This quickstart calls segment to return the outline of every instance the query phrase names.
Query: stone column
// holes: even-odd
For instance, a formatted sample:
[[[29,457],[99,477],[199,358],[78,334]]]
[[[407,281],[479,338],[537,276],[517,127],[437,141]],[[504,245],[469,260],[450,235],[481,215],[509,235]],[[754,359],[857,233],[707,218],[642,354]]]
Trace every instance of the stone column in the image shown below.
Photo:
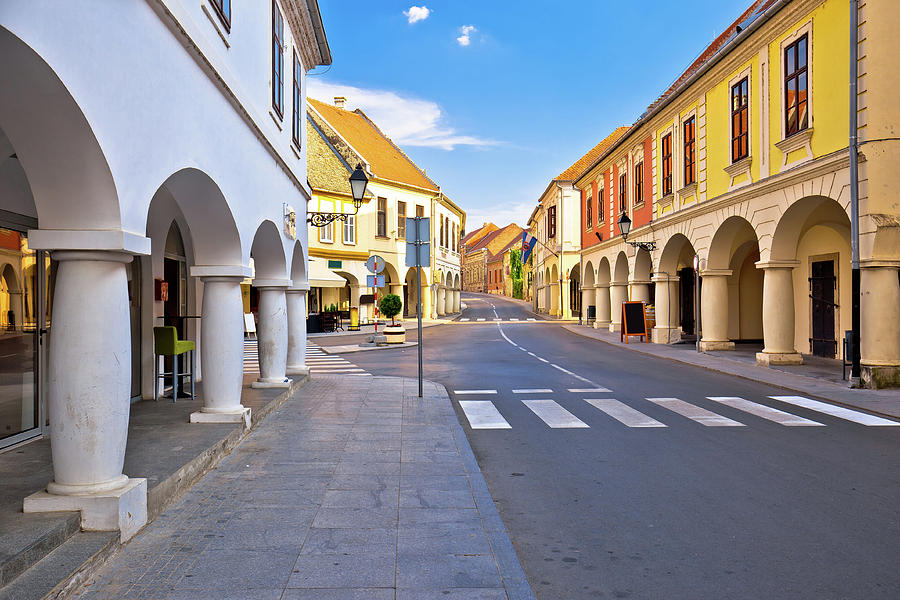
[[[607,282],[606,284],[595,284],[596,319],[593,325],[594,329],[608,329],[610,324],[610,286]]]
[[[191,267],[191,276],[201,276],[203,283],[203,290],[201,314],[200,363],[203,368],[203,383],[201,393],[205,405],[199,411],[191,414],[190,419],[191,423],[241,423],[250,424],[250,409],[241,405],[241,395],[243,384],[243,309],[240,284],[249,270],[242,267],[201,267]]]
[[[422,298],[422,313],[424,319],[432,315],[432,300],[431,302],[432,295],[430,291],[430,286],[423,282],[423,283],[420,289],[420,293]],[[423,267],[423,278],[424,280],[425,270]]]
[[[677,324],[679,318],[676,304],[673,300],[677,293],[678,278],[663,274],[657,274],[652,278],[655,285],[655,302],[656,324],[652,332],[652,342],[666,344],[679,341],[681,337],[680,328]]]
[[[585,288],[582,288],[582,323],[587,325],[588,321],[589,307],[594,305],[595,290],[593,286]],[[595,316],[596,318],[596,311]]]
[[[757,363],[762,365],[779,364],[802,364],[802,357],[794,347],[794,303],[792,270],[799,265],[799,261],[771,261],[756,263],[757,268],[764,269],[763,298],[763,309],[762,314],[764,338],[764,350],[756,355]]]
[[[454,291],[454,313],[459,313],[461,309],[461,293],[459,289]]]
[[[861,380],[866,387],[877,388],[900,386],[900,283],[898,283],[898,271],[900,260],[884,260],[871,259],[861,261],[860,349],[861,353]]]
[[[632,280],[630,283],[630,297],[632,301],[642,301],[649,304],[650,296],[650,286],[652,282],[648,280]]]
[[[446,313],[446,292],[447,294],[446,286],[441,285],[436,288],[436,312],[437,316],[444,316]]]
[[[292,382],[286,376],[288,329],[286,298],[285,290],[291,284],[290,280],[257,280],[252,283],[259,291],[259,320],[257,336],[260,376],[252,385],[253,388],[289,388]]]
[[[90,250],[53,250],[58,269],[52,305],[53,321],[50,334],[47,392],[51,432],[50,442],[54,477],[45,490],[24,498],[23,512],[80,511],[82,528],[98,530],[120,530],[122,539],[129,539],[147,520],[147,479],[130,478],[123,474],[130,409],[131,357],[130,321],[126,266],[134,256],[124,251]],[[46,249],[59,241],[52,232],[45,236],[33,231],[29,240],[33,249]]]
[[[610,282],[610,318],[609,331],[612,332],[620,331],[621,327],[621,321],[622,305],[627,299],[627,281],[618,282]]]
[[[699,272],[702,278],[701,295],[701,327],[702,337],[700,343],[700,350],[704,352],[716,350],[734,350],[734,343],[729,340],[728,335],[729,306],[728,279],[733,271],[726,269],[706,269]]]
[[[288,340],[286,366],[286,375],[309,376],[309,367],[305,364],[307,335],[307,299],[308,287],[304,288],[292,288],[286,290],[286,301],[288,325]],[[356,294],[356,302],[358,307],[359,293],[357,288]],[[354,293],[351,286],[351,298]]]

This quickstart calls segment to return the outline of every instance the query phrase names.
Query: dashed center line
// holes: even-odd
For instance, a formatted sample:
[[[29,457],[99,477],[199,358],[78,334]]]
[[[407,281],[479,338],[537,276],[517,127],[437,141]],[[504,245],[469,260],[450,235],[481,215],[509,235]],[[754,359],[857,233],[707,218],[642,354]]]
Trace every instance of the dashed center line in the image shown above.
[[[513,389],[512,392],[514,394],[524,394],[547,393],[553,393],[552,389],[541,388],[537,389]]]
[[[497,390],[493,389],[488,389],[484,390],[454,390],[454,394],[459,395],[474,395],[497,394]]]

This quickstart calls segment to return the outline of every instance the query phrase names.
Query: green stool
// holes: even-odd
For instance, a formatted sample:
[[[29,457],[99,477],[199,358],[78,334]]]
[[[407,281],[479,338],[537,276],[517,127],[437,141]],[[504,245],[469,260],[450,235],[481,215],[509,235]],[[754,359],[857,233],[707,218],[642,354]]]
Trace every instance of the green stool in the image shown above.
[[[191,397],[194,398],[195,342],[186,340],[178,340],[176,327],[172,326],[163,327],[154,327],[155,356],[154,361],[154,399],[158,402],[159,394],[159,380],[163,378],[164,388],[166,376],[172,375],[173,385],[173,402],[177,401],[180,378],[190,377]],[[190,373],[180,373],[178,368],[179,356],[190,351]],[[172,372],[160,371],[159,364],[159,356],[172,356],[173,364]]]

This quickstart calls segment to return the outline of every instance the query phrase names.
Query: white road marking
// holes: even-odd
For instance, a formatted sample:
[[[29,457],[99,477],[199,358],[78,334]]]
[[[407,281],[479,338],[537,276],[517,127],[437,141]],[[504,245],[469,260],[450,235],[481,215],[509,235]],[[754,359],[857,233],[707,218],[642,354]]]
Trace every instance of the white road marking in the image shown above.
[[[477,321],[482,322],[486,320],[485,318],[477,318]]]
[[[361,374],[365,372],[364,369],[358,368],[325,369],[317,369],[313,368],[309,370],[311,373],[326,374]]]
[[[587,399],[586,397],[585,401],[615,419],[629,427],[636,428],[649,428],[666,427],[666,425],[650,417],[615,399]]]
[[[610,393],[611,391],[610,389],[603,387],[596,387],[594,388],[572,388],[568,389],[569,392],[574,393]]]
[[[869,414],[853,410],[798,396],[770,396],[770,398],[819,412],[867,426],[900,426],[900,422],[886,419]]]
[[[744,426],[743,424],[681,400],[676,398],[647,398],[647,400],[701,424],[705,426]]]
[[[524,352],[528,353],[528,350],[523,347],[519,346],[519,349]]]
[[[512,392],[514,394],[520,394],[549,393],[553,393],[553,389],[513,389]]]
[[[538,360],[549,364],[549,361],[539,356],[536,356],[536,357]]]
[[[527,318],[528,321],[536,321],[536,318]]]
[[[560,366],[553,363],[551,363],[551,366],[556,369],[569,375],[575,376],[573,375],[576,375],[572,372]]]
[[[459,321],[468,321],[471,319],[467,318],[460,318]]]
[[[507,320],[512,321],[519,321],[519,319],[517,318],[510,318]]]
[[[493,394],[497,394],[497,390],[493,389],[488,389],[484,390],[454,390],[454,395],[478,395]]]
[[[709,399],[748,413],[780,424],[786,426],[824,426],[824,424],[797,416],[768,406],[752,402],[739,397],[707,397]]]
[[[510,429],[512,428],[499,412],[491,401],[459,401],[459,404],[467,418],[472,429]]]
[[[589,428],[589,426],[554,401],[549,399],[542,400],[526,400],[522,402],[548,425],[552,428]]]

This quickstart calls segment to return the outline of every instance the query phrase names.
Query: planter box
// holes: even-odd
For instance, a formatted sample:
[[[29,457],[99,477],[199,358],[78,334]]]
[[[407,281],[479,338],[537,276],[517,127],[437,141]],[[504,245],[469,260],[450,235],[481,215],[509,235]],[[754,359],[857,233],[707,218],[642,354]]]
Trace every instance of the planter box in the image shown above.
[[[382,329],[388,344],[399,344],[405,342],[405,329],[401,326],[388,326]]]

